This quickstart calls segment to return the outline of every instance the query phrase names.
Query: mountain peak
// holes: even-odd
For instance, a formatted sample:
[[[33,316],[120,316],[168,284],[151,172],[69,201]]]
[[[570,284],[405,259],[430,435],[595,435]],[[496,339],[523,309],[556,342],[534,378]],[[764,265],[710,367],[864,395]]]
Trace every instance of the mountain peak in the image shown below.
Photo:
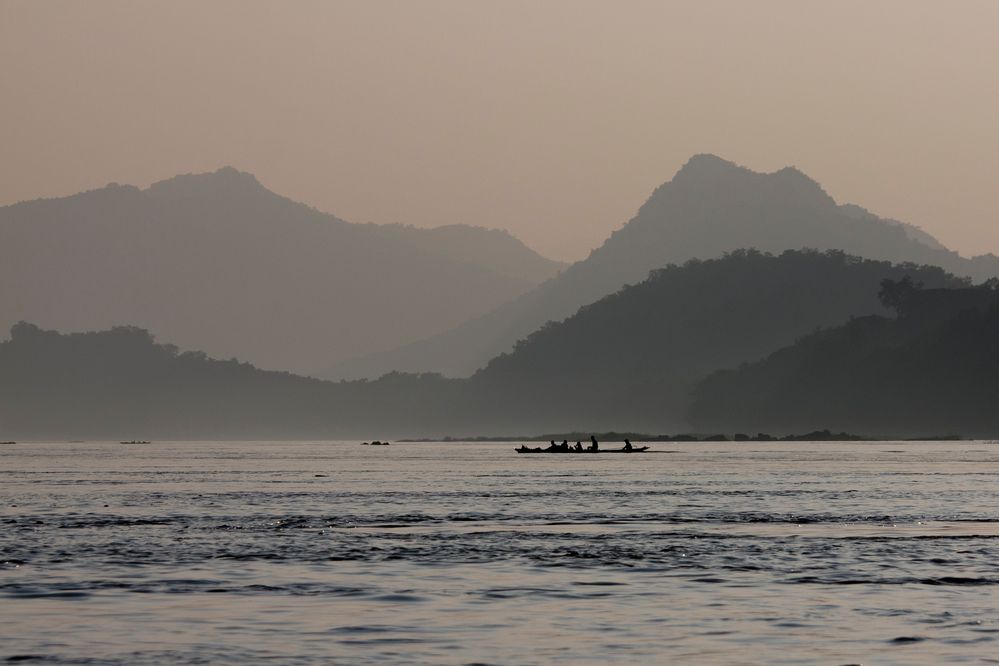
[[[254,174],[239,170],[230,165],[226,165],[214,171],[205,175],[218,179],[237,180],[241,180],[254,183],[260,185]]]
[[[792,166],[786,166],[768,175],[789,183],[795,183],[809,187],[821,187],[816,181],[800,170],[796,167]]]
[[[710,153],[700,153],[692,156],[674,177],[683,177],[702,178],[722,175],[738,171],[750,171],[743,167]]]
[[[728,188],[734,186],[754,187],[760,185],[762,181],[774,175],[757,172],[712,154],[697,154],[690,158],[674,176],[669,183],[688,190],[701,191],[712,191],[722,188]]]
[[[738,191],[754,200],[760,193],[766,193],[785,202],[792,202],[811,207],[828,207],[836,204],[817,182],[795,167],[787,166],[770,173],[755,171],[712,154],[698,154],[691,157],[668,184],[674,187],[662,188],[660,194],[664,195],[678,186],[681,190],[716,197],[736,197]]]
[[[701,180],[723,177],[742,176],[753,176],[759,178],[765,178],[814,186],[819,184],[794,166],[786,166],[771,173],[755,171],[710,153],[703,153],[692,156],[674,176],[674,180],[694,179]]]
[[[237,193],[262,192],[266,190],[253,174],[239,170],[231,166],[224,166],[212,172],[193,174],[183,174],[151,184],[147,191],[150,195],[191,197],[221,192],[230,195]]]

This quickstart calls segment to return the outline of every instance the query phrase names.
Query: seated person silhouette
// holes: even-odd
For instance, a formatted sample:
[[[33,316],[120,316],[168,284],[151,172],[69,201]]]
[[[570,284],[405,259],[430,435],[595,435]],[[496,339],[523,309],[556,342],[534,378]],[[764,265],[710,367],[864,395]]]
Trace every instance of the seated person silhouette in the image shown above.
[[[627,438],[623,441],[625,441],[625,445],[623,449],[623,450],[628,451],[632,451],[633,447],[629,440]]]
[[[591,445],[587,449],[588,451],[597,452],[599,449],[599,445],[595,437],[591,435]]]
[[[574,451],[579,452],[583,451],[583,447],[579,441],[577,441],[574,447]]]

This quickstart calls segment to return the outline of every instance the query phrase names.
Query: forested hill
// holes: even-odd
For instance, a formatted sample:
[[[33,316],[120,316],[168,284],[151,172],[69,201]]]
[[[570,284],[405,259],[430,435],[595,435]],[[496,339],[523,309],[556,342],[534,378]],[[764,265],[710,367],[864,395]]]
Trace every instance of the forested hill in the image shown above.
[[[453,224],[429,231],[398,225],[352,224],[271,192],[249,174],[227,167],[212,173],[177,176],[144,189],[116,185],[59,199],[31,201],[0,208],[0,329],[6,330],[19,319],[62,330],[95,330],[123,324],[139,325],[186,348],[203,350],[217,358],[237,357],[265,368],[309,372],[329,362],[407,343],[447,329],[491,310],[557,273],[562,265],[539,256],[507,233]]]
[[[857,206],[838,205],[819,184],[795,168],[785,168],[773,173],[757,173],[712,155],[696,155],[673,178],[656,189],[632,219],[583,260],[519,298],[446,333],[392,351],[338,364],[328,376],[377,376],[389,370],[433,370],[453,376],[469,376],[497,354],[510,350],[514,343],[552,319],[556,321],[572,315],[579,307],[619,290],[623,285],[643,281],[650,271],[672,263],[680,264],[692,258],[710,259],[743,247],[776,253],[789,249],[835,249],[866,258],[940,266],[953,274],[980,280],[999,275],[999,258],[988,254],[970,260],[944,248],[936,239],[916,227],[880,218]]]
[[[886,282],[881,291],[882,299],[898,311],[898,317],[871,316],[854,319],[837,328],[818,332],[755,363],[713,374],[698,386],[689,417],[698,428],[789,433],[804,423],[886,436],[960,435],[994,437],[999,433],[999,297],[996,283],[958,290],[924,289],[907,282]]]
[[[375,381],[328,382],[258,369],[235,361],[220,361],[155,343],[147,331],[126,326],[99,333],[57,334],[25,323],[14,326],[10,340],[0,344],[0,440],[33,437],[110,438],[396,438],[402,436],[477,435],[581,431],[683,432],[691,428],[686,419],[691,391],[709,373],[763,358],[824,326],[837,326],[857,316],[855,322],[890,321],[868,317],[908,303],[905,288],[878,294],[882,284],[923,284],[921,305],[899,323],[947,319],[964,294],[992,293],[991,287],[974,289],[938,268],[862,260],[839,252],[789,251],[777,256],[742,250],[720,259],[690,262],[656,271],[649,279],[589,305],[567,320],[543,327],[469,379],[447,379],[437,375],[388,374]],[[826,401],[847,400],[879,384],[859,370],[876,357],[855,356],[853,327],[836,340],[846,373],[823,392],[811,385],[789,384],[788,391],[814,391]],[[697,424],[720,430],[785,429],[717,419],[711,415],[744,414],[736,399],[767,383],[748,374],[738,393],[725,393],[726,380],[707,384],[719,397],[719,411],[707,413],[703,386]],[[866,423],[829,421],[817,410],[814,421],[795,422],[792,431],[808,431],[826,427],[866,432]],[[919,365],[906,364],[917,351],[908,352],[907,362],[885,367],[899,377],[881,382],[912,381]],[[970,382],[984,381],[976,369],[962,365],[946,378],[953,384],[966,372]],[[957,334],[929,341],[941,345],[962,344]],[[968,354],[988,349],[972,340]]]
[[[460,388],[458,383],[435,376],[388,375],[375,382],[331,383],[280,372],[261,371],[244,362],[213,360],[199,352],[180,352],[173,345],[157,344],[147,331],[133,327],[118,327],[103,332],[62,334],[21,322],[12,328],[10,340],[0,343],[0,440],[57,438],[68,439],[179,439],[385,437],[404,432],[433,433],[438,420],[437,405],[450,403],[450,392]]]
[[[761,357],[820,327],[838,325],[851,317],[886,312],[877,295],[881,280],[909,277],[930,287],[962,287],[968,283],[936,268],[859,259],[840,252],[788,251],[776,256],[750,251],[737,251],[719,259],[690,262],[656,271],[647,280],[585,307],[562,322],[549,324],[517,343],[513,351],[495,358],[471,380],[476,392],[490,397],[488,404],[503,408],[491,413],[506,415],[510,422],[557,429],[571,427],[670,431],[686,427],[684,416],[693,384],[710,372]]]

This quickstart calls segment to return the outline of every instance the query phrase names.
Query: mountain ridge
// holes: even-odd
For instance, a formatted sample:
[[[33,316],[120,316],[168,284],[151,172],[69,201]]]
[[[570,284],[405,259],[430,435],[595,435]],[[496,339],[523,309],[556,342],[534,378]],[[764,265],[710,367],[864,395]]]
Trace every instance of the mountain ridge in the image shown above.
[[[838,326],[818,331],[755,361],[712,373],[696,384],[688,417],[696,427],[784,433],[803,423],[821,422],[832,428],[843,426],[882,436],[908,436],[958,434],[990,437],[996,434],[999,422],[995,406],[999,397],[999,388],[994,379],[999,371],[999,355],[996,346],[999,335],[999,281],[957,289],[928,289],[911,281],[884,280],[881,285],[880,298],[898,312],[896,317],[876,315],[854,318]]]
[[[263,367],[307,372],[332,353],[345,358],[418,339],[449,328],[511,299],[558,271],[562,264],[541,257],[510,235],[465,225],[450,225],[433,230],[351,223],[268,190],[252,174],[225,167],[205,174],[184,174],[152,183],[147,189],[115,184],[55,199],[38,199],[0,207],[0,327],[25,319],[62,330],[106,328],[128,322],[153,330],[186,347],[204,349],[216,357],[238,356]]]
[[[387,351],[359,357],[328,366],[315,375],[332,378],[375,377],[390,370],[412,372],[435,371],[450,376],[470,376],[494,356],[510,349],[515,342],[550,320],[559,321],[573,314],[577,309],[626,285],[643,280],[651,270],[693,258],[709,259],[743,247],[778,253],[788,249],[836,249],[871,259],[937,265],[951,272],[978,280],[999,275],[999,257],[984,255],[969,259],[938,246],[939,242],[912,225],[883,219],[850,204],[842,207],[814,180],[792,166],[769,173],[756,172],[711,154],[694,155],[670,180],[657,187],[629,221],[586,257],[517,299],[443,333]]]
[[[976,288],[940,269],[859,259],[840,252],[787,251],[778,256],[741,250],[720,258],[664,268],[645,280],[580,309],[572,318],[540,328],[469,379],[447,379],[439,375],[390,373],[377,379],[333,382],[265,370],[156,342],[148,331],[126,325],[95,333],[59,333],[23,323],[12,326],[10,339],[0,345],[0,437],[115,437],[137,432],[146,438],[277,438],[400,437],[531,432],[611,431],[686,432],[691,389],[720,369],[751,367],[759,359],[824,329],[876,318],[899,299],[879,299],[877,290],[887,282],[925,286],[929,294],[943,294],[946,307],[966,293],[994,293],[996,281]],[[981,337],[972,354],[959,343],[948,343],[947,351],[974,363],[975,355],[997,359],[994,340]],[[848,371],[825,403],[848,404],[858,389]],[[798,431],[841,425],[817,418],[792,423]],[[744,382],[734,394],[737,404],[758,393],[755,382]],[[918,380],[924,365],[908,362],[904,376]],[[715,411],[728,416],[731,395],[723,395]],[[741,429],[755,423],[745,418],[731,426]],[[849,359],[852,337],[841,335]],[[993,393],[995,384],[977,372]],[[876,432],[892,431],[890,422]]]

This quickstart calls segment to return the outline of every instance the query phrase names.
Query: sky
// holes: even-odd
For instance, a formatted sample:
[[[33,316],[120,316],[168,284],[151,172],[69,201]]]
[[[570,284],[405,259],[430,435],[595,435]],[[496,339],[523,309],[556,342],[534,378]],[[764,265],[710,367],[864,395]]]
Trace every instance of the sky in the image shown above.
[[[668,180],[693,154],[710,152],[762,172],[792,164],[814,178],[839,202],[857,203],[880,215],[916,223],[962,254],[999,253],[999,1],[851,0],[658,1],[504,0],[309,2],[89,0],[85,2],[0,1],[0,204],[70,194],[116,182],[143,186],[179,173],[210,171],[227,164],[253,173],[270,189],[353,222],[403,223],[424,226],[463,223],[508,230],[547,257],[579,260],[631,217],[656,186]]]

